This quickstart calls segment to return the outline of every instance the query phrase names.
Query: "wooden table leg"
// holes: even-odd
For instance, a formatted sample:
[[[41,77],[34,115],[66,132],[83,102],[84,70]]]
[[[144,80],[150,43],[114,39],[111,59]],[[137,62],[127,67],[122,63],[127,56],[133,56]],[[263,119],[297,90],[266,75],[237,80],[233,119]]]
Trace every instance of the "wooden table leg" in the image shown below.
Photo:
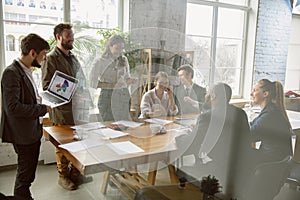
[[[105,171],[103,177],[102,185],[101,189],[101,193],[106,194],[108,184],[110,176],[110,172],[109,171]]]
[[[176,174],[175,167],[174,165],[169,164],[168,167],[170,179],[171,184],[175,184],[179,183],[179,180]]]
[[[150,163],[149,172],[148,171],[148,176],[147,181],[148,179],[149,184],[154,185],[155,185],[155,182],[157,171],[158,162],[152,162],[154,163]]]

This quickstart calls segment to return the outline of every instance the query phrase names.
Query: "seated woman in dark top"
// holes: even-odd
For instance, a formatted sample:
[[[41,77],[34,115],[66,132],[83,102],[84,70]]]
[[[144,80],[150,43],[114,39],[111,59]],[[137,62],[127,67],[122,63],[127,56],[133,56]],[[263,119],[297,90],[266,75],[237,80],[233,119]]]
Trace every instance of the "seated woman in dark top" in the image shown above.
[[[253,145],[252,147],[254,151],[247,155],[246,163],[243,167],[244,180],[249,180],[243,184],[245,185],[241,193],[243,195],[239,199],[273,199],[278,193],[284,182],[286,174],[281,174],[287,169],[277,168],[284,166],[285,159],[290,159],[287,157],[292,155],[291,134],[292,132],[290,123],[285,109],[284,102],[283,85],[277,81],[272,82],[267,79],[261,79],[253,88],[251,95],[254,104],[259,105],[262,110],[258,116],[250,123],[250,138]],[[264,170],[268,170],[268,184],[263,184],[261,180],[259,180],[259,174]],[[256,145],[254,144],[261,141],[260,145]]]
[[[259,105],[262,110],[258,116],[250,123],[250,130],[253,143],[254,142],[261,141],[261,144],[258,150],[259,154],[255,158],[257,164],[265,162],[276,161],[282,160],[288,156],[292,155],[291,134],[292,132],[290,123],[285,109],[283,87],[281,83],[277,81],[272,82],[267,79],[261,79],[254,87],[251,93],[251,96],[253,100],[253,103]]]

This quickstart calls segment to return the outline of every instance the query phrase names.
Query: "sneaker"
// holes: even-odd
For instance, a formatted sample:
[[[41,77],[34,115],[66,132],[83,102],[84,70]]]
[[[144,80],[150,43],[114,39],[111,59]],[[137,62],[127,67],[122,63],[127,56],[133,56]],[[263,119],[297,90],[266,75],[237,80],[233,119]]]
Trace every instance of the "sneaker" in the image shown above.
[[[65,177],[61,176],[60,178],[59,176],[58,184],[64,188],[64,189],[69,190],[76,190],[77,188],[77,186],[67,177]]]
[[[91,182],[93,181],[93,177],[91,176],[85,176],[81,174],[77,175],[79,176],[71,176],[70,178],[73,182],[74,184],[78,186],[79,185]]]

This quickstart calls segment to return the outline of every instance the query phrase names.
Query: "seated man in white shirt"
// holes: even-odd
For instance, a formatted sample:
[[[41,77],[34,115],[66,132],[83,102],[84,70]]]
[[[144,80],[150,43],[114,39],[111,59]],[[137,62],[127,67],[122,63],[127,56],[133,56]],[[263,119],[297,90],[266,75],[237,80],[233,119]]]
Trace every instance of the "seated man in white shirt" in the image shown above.
[[[175,115],[178,113],[178,109],[175,103],[172,90],[169,86],[169,81],[167,73],[163,72],[158,72],[155,77],[154,80],[154,85],[155,87],[144,94],[142,98],[141,105],[140,103],[141,114],[139,118],[144,118],[153,117],[166,116]]]

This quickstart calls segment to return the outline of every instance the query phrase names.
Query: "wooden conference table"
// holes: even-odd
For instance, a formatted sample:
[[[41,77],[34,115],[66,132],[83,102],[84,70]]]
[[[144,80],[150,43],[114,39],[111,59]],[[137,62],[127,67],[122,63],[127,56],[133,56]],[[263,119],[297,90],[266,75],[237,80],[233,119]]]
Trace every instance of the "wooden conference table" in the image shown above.
[[[81,173],[85,175],[100,172],[105,172],[104,179],[101,190],[102,194],[106,192],[107,185],[107,181],[109,177],[109,172],[113,169],[119,170],[120,169],[132,169],[139,164],[145,164],[150,163],[152,168],[149,170],[147,183],[150,185],[154,185],[157,171],[157,162],[161,161],[165,163],[171,163],[177,159],[172,156],[172,153],[176,152],[176,146],[174,138],[180,134],[184,134],[185,130],[183,126],[173,123],[168,124],[164,126],[167,131],[167,134],[157,135],[152,135],[149,127],[149,123],[146,123],[136,128],[131,128],[125,131],[128,135],[118,138],[107,140],[104,142],[107,144],[116,142],[129,141],[144,150],[144,152],[131,154],[119,155],[107,145],[103,145],[77,152],[71,152],[65,149],[60,148],[64,154]],[[43,128],[44,135],[57,147],[61,144],[65,144],[75,142],[73,130],[68,126],[52,126]],[[288,115],[296,135],[294,154],[295,161],[300,162],[300,112],[288,111]],[[177,183],[178,181],[173,168],[169,164],[169,168],[171,183]],[[167,117],[165,119],[174,121],[175,117]]]
[[[144,150],[144,152],[130,154],[120,155],[114,151],[107,145],[101,145],[91,148],[76,152],[72,152],[59,147],[59,145],[75,142],[74,136],[74,132],[68,125],[44,127],[43,130],[44,136],[52,142],[57,147],[61,149],[63,153],[81,173],[85,175],[100,172],[106,172],[104,175],[104,179],[108,179],[109,174],[108,172],[114,169],[116,170],[123,169],[132,169],[139,164],[152,164],[148,174],[147,181],[150,185],[154,185],[156,176],[157,162],[161,161],[165,163],[171,163],[171,153],[176,150],[175,137],[184,133],[187,129],[179,124],[171,123],[163,126],[167,132],[166,134],[157,134],[155,135],[151,134],[150,123],[147,122],[142,125],[135,128],[130,128],[124,131],[128,133],[128,135],[113,139],[104,140],[103,144],[107,144],[117,142],[129,141]],[[170,178],[172,183],[178,182],[172,167],[169,165]],[[106,193],[107,182],[104,181],[101,189],[102,193]],[[94,136],[93,140],[101,140],[101,136],[99,134],[98,138]],[[167,117],[166,120],[174,120],[174,117]]]

